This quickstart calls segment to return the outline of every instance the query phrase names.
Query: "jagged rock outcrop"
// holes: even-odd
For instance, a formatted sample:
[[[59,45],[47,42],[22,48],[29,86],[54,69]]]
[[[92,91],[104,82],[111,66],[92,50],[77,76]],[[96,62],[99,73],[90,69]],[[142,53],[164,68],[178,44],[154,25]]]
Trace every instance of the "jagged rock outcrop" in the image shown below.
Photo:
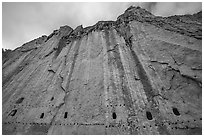
[[[8,49],[3,49],[2,47],[2,63],[4,63],[8,58],[9,60],[10,53],[12,53],[12,50]]]
[[[166,17],[158,17],[153,15],[140,7],[130,7],[115,21],[100,21],[92,26],[84,28],[80,25],[74,30],[68,26],[61,27],[48,36],[44,36],[29,42],[9,53],[9,57],[2,63],[2,116],[2,128],[3,134],[202,134],[202,21],[202,14],[187,15]]]

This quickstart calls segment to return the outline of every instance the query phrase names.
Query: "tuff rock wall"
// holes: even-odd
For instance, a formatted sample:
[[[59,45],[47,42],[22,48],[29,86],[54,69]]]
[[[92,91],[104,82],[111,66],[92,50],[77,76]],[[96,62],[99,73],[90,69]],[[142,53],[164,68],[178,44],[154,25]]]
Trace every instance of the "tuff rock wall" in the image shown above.
[[[202,21],[202,12],[193,15],[189,15],[166,17],[158,17],[138,7],[130,7],[115,21],[100,21],[93,26],[85,28],[80,26],[73,30],[73,29],[67,26],[61,27],[48,36],[44,36],[27,43],[4,56],[2,63],[2,128],[3,134],[109,134],[202,134]]]

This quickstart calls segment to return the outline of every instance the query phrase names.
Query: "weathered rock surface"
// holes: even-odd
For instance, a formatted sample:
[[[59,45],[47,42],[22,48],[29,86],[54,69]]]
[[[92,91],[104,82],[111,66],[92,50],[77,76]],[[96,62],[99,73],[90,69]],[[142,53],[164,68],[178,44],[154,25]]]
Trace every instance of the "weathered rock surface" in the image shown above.
[[[202,21],[202,16],[201,12],[193,15],[189,15],[166,17],[158,17],[138,7],[130,7],[115,21],[101,21],[92,26],[85,28],[79,26],[74,30],[68,26],[61,27],[48,36],[43,36],[37,39],[27,43],[13,51],[9,51],[9,56],[3,61],[2,68],[3,72],[2,77],[2,128],[3,134],[116,134],[202,134]]]

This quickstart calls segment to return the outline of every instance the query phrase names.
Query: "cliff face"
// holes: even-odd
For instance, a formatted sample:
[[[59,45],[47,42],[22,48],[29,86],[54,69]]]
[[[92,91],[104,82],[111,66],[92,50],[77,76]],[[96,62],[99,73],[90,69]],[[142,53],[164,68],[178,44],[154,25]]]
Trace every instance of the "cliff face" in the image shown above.
[[[202,16],[201,12],[193,15],[189,15],[166,17],[158,17],[138,7],[130,7],[115,21],[101,21],[90,27],[84,28],[80,26],[73,30],[73,29],[67,26],[61,27],[48,36],[44,36],[27,43],[13,51],[9,51],[9,56],[5,57],[2,66],[3,73],[2,76],[2,127],[3,134],[202,134],[202,21]]]

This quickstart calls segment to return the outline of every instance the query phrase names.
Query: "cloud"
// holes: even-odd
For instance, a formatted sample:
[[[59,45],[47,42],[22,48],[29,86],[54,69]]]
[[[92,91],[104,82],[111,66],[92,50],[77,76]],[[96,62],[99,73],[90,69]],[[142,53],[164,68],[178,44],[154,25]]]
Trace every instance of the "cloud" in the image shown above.
[[[3,48],[7,48],[14,49],[29,41],[34,39],[43,35],[49,35],[52,31],[57,29],[61,26],[68,25],[73,28],[77,27],[79,25],[83,25],[83,27],[92,25],[101,20],[116,20],[118,16],[122,14],[130,5],[140,6],[146,9],[156,15],[162,16],[166,16],[178,14],[191,14],[199,11],[203,8],[201,3],[166,3],[147,2],[143,3],[133,2],[122,2],[118,3],[114,2],[104,3],[69,3],[71,2],[65,3],[35,3],[31,2],[27,3],[26,2],[22,3],[10,3],[3,2],[2,7],[2,36]]]
[[[188,14],[192,14],[202,10],[202,3],[198,2],[191,2],[193,3],[185,2],[186,3],[182,2],[160,2],[156,4],[155,4],[152,10],[152,12],[154,15],[163,16],[179,15]]]

